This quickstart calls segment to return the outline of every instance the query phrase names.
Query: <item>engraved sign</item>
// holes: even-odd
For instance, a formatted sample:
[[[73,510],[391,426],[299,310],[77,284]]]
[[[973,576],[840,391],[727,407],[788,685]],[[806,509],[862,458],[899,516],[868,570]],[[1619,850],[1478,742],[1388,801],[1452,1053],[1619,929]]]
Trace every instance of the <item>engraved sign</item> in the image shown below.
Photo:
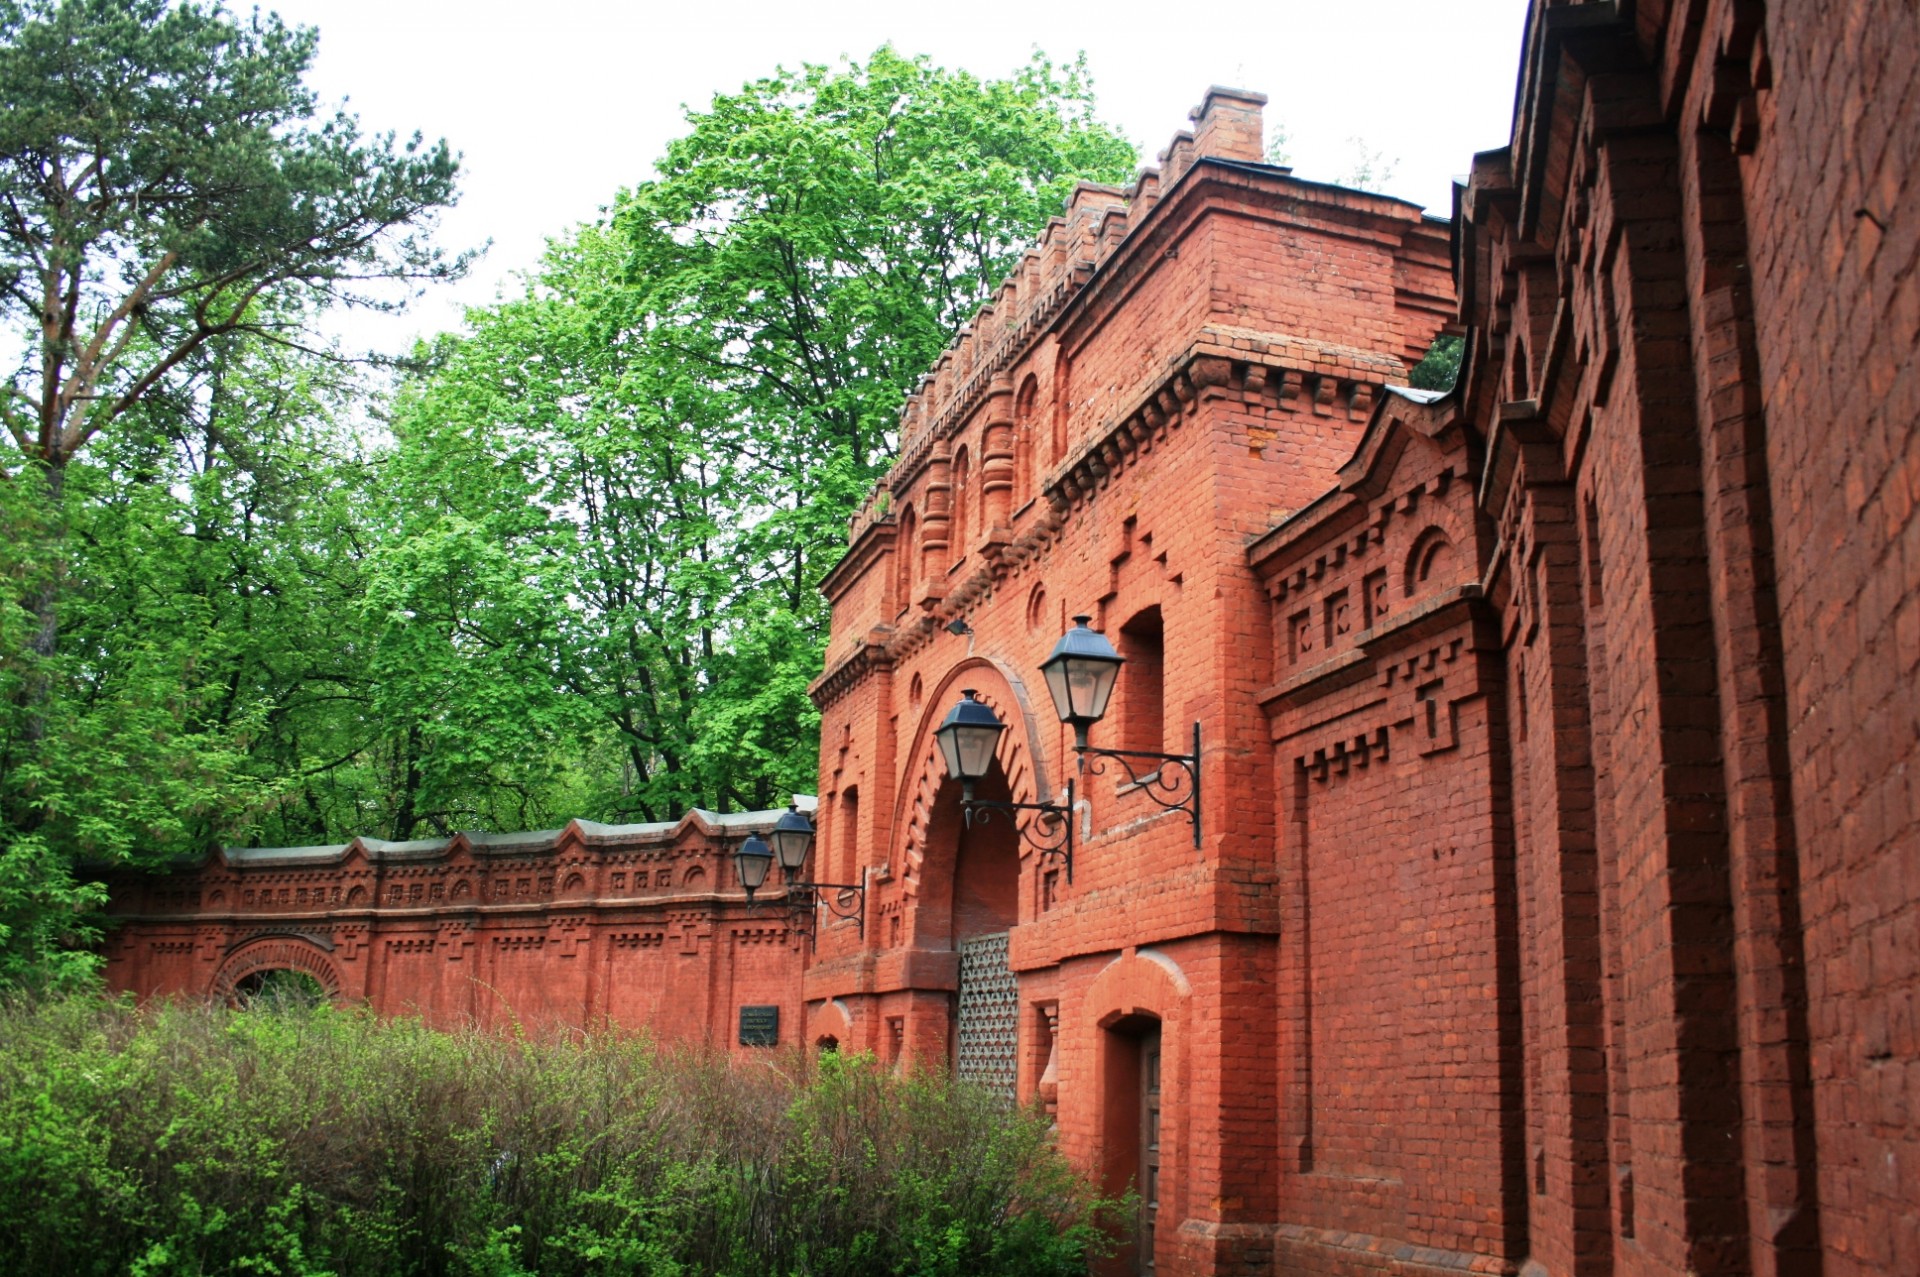
[[[739,1010],[739,1044],[747,1046],[774,1046],[778,1044],[779,1028],[779,1007],[775,1005],[742,1005]]]

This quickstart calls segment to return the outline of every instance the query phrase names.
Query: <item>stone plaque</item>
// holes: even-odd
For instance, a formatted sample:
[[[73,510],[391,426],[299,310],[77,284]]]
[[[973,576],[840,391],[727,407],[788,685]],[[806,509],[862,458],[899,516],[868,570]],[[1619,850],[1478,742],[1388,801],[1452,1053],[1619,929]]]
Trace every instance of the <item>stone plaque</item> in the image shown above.
[[[778,1044],[779,1028],[779,1007],[775,1005],[742,1005],[739,1010],[739,1044],[749,1046],[774,1046]]]

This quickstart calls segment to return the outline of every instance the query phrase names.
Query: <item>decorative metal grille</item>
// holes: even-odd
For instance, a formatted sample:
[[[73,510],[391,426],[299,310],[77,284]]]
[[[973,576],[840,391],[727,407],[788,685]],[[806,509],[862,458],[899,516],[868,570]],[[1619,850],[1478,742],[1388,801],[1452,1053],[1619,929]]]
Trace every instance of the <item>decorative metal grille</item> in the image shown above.
[[[957,1074],[962,1078],[980,1084],[1012,1101],[1015,1096],[1017,1059],[1018,981],[1008,964],[1009,934],[1004,932],[963,942],[960,949],[957,1050]]]

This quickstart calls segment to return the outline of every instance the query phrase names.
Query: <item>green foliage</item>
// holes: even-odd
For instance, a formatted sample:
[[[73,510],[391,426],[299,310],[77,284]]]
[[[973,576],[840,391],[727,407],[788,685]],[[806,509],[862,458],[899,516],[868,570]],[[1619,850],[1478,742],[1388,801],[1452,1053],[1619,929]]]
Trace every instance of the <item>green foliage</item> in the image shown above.
[[[783,72],[716,99],[667,150],[658,180],[640,185],[617,202],[612,220],[627,249],[631,302],[649,329],[646,354],[663,354],[714,397],[721,417],[742,426],[741,444],[776,481],[839,457],[861,469],[885,458],[903,391],[922,375],[1080,180],[1125,181],[1137,159],[1131,147],[1092,119],[1092,92],[1080,63],[1060,71],[1040,55],[1005,81],[983,81],[881,48],[866,63]]]
[[[15,1272],[194,1274],[213,1272],[404,1274],[911,1274],[978,1277],[1082,1273],[1122,1216],[1067,1168],[1044,1119],[941,1076],[894,1076],[866,1059],[788,1055],[733,1064],[721,1057],[657,1051],[643,1039],[601,1035],[540,1041],[437,1031],[324,1009],[237,1012],[181,1006],[142,1011],[70,998],[0,1008],[0,1269]]]
[[[1276,121],[1268,125],[1263,157],[1266,163],[1278,166],[1291,166],[1292,157],[1288,147],[1291,140],[1289,131],[1283,124]]]
[[[609,219],[555,243],[525,296],[470,316],[470,333],[430,351],[436,370],[409,390],[395,415],[396,538],[380,556],[375,597],[385,602],[382,664],[389,716],[420,710],[423,740],[508,724],[528,738],[486,744],[532,756],[569,733],[619,760],[587,806],[613,818],[670,819],[695,805],[721,810],[772,806],[815,782],[817,716],[804,691],[819,668],[826,612],[816,586],[843,549],[846,522],[889,460],[899,402],[1079,180],[1123,178],[1132,150],[1093,120],[1084,70],[1036,60],[1005,81],[983,81],[881,48],[865,63],[778,73],[695,113],[651,180],[620,196]]]
[[[416,373],[384,401],[348,365],[289,343],[326,300],[380,302],[358,280],[456,270],[412,234],[453,191],[447,152],[359,139],[347,117],[315,124],[303,74],[314,33],[161,0],[0,1],[0,76],[24,111],[0,122],[0,183],[23,212],[0,230],[0,320],[15,323],[24,356],[7,413],[25,460],[0,485],[0,985],[68,986],[87,978],[99,890],[76,865],[165,865],[220,844],[291,844],[557,826],[570,818],[671,820],[691,808],[772,807],[815,783],[818,716],[805,691],[819,671],[826,611],[817,584],[843,550],[846,521],[887,463],[900,399],[1079,179],[1124,177],[1132,151],[1094,120],[1084,71],[1036,60],[1004,81],[982,81],[882,49],[864,64],[778,73],[693,114],[652,180],[621,195],[608,219],[556,241],[523,296],[472,314],[467,333],[422,347]],[[38,331],[34,297],[67,297],[62,332]],[[194,77],[223,89],[217,102],[179,89]],[[84,217],[61,200],[87,193]]]
[[[1416,389],[1446,391],[1451,390],[1457,378],[1465,346],[1465,338],[1458,336],[1441,335],[1434,340],[1420,362],[1411,371],[1408,384]]]

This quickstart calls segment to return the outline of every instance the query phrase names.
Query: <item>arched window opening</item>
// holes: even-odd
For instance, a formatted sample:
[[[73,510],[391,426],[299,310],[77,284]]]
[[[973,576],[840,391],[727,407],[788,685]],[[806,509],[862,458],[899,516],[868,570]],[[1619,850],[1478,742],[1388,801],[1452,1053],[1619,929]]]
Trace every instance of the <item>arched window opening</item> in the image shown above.
[[[1158,605],[1142,610],[1121,627],[1117,648],[1126,662],[1121,680],[1120,749],[1163,751],[1165,712],[1163,620]]]

